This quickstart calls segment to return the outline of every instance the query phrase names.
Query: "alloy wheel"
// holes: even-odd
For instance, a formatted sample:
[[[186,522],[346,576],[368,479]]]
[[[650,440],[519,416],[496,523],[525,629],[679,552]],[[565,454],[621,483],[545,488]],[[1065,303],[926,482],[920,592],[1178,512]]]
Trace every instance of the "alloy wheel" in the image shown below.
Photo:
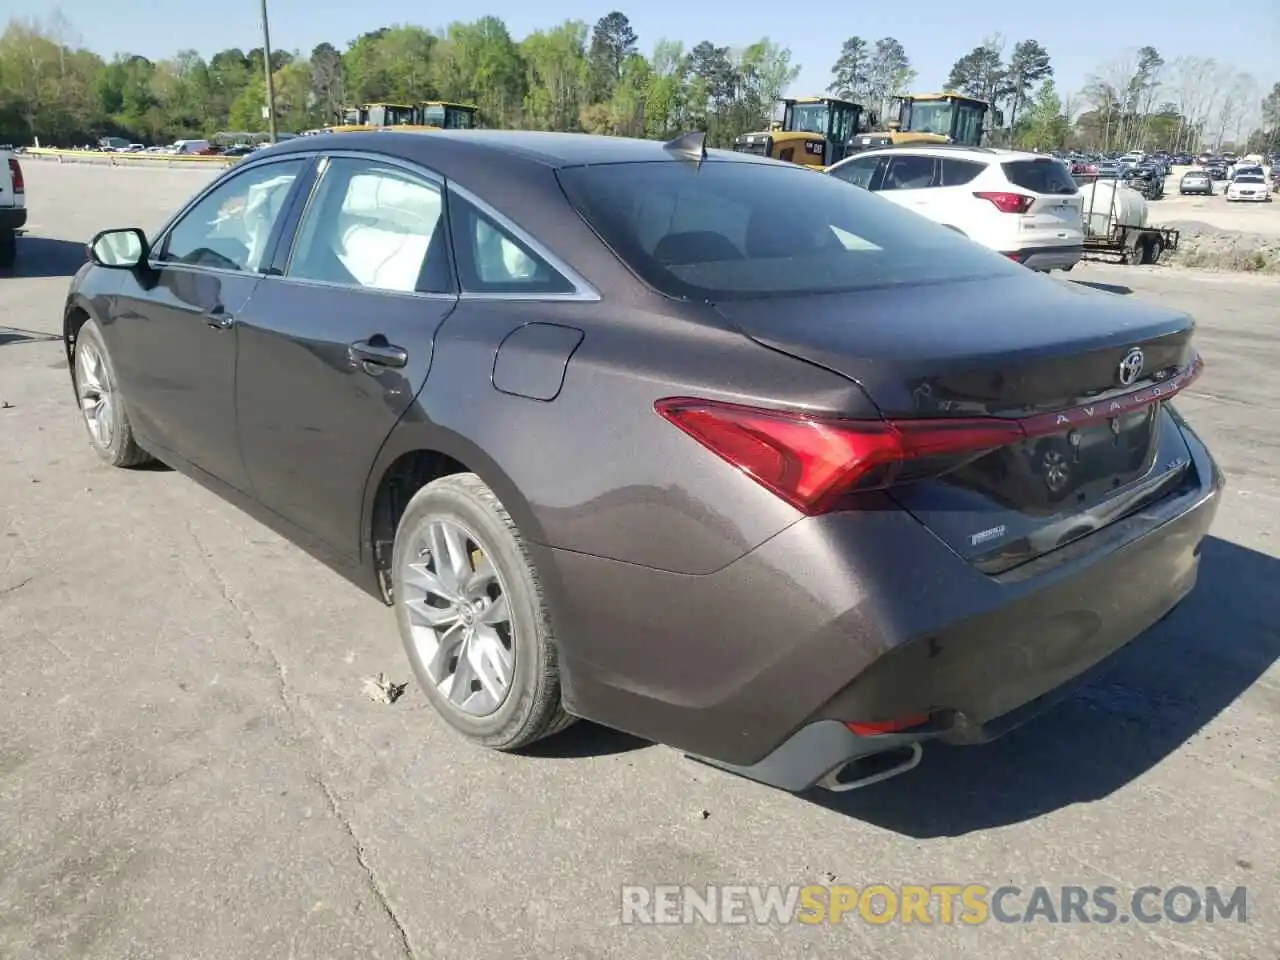
[[[76,346],[75,356],[76,372],[76,387],[82,412],[93,443],[104,450],[110,447],[114,434],[114,413],[115,395],[109,372],[103,357],[95,344],[82,339]]]
[[[476,717],[489,716],[499,709],[511,691],[515,662],[514,629],[506,591],[490,553],[475,534],[451,518],[429,517],[416,532],[403,572],[401,602],[405,605],[413,641],[425,672],[440,694],[458,710]]]

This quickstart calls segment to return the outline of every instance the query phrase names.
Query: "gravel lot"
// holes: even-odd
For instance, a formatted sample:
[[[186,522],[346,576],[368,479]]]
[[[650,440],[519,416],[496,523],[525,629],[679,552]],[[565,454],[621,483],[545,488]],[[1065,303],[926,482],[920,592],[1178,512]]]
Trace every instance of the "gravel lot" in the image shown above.
[[[846,797],[793,797],[698,766],[673,751],[583,724],[528,757],[497,756],[459,744],[412,687],[393,705],[366,697],[367,677],[410,681],[390,613],[256,523],[172,471],[114,471],[99,465],[84,440],[57,337],[64,290],[90,233],[107,226],[154,225],[210,175],[182,170],[113,169],[27,164],[32,220],[15,275],[0,274],[0,863],[0,957],[219,960],[280,958],[943,957],[1206,957],[1277,960],[1280,933],[1280,454],[1277,319],[1280,281],[1156,268],[1080,266],[1070,279],[1188,309],[1198,316],[1209,371],[1179,406],[1210,441],[1230,479],[1196,593],[1166,622],[1126,650],[1110,675],[1035,723],[986,748],[929,749],[918,771]],[[620,926],[619,887],[631,883],[1113,885],[1126,894],[1141,885],[1249,887],[1247,922],[888,926]]]

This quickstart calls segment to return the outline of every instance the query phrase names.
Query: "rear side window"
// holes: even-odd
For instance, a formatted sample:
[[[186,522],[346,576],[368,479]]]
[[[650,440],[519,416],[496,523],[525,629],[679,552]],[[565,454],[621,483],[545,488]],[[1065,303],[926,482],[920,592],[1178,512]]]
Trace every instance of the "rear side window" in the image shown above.
[[[958,186],[970,183],[986,168],[985,164],[973,161],[949,158],[943,158],[942,163],[942,171],[941,180],[942,186]]]
[[[1043,159],[1009,161],[1001,164],[1003,172],[1010,183],[1023,189],[1042,194],[1076,194],[1078,189],[1066,165],[1056,159],[1042,158]]]
[[[700,165],[676,161],[599,164],[561,169],[557,174],[571,203],[621,259],[652,287],[671,297],[715,301],[836,292],[997,275],[1016,275],[1022,268],[947,229],[927,221],[870,192],[796,166],[709,159]]]
[[[882,190],[919,189],[934,186],[935,158],[929,156],[907,155],[891,157],[884,179]]]

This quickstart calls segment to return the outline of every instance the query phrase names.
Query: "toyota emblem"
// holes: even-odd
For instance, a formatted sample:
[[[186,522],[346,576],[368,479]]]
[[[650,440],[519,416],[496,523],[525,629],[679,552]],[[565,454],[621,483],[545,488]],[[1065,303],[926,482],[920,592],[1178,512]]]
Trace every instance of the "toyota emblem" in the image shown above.
[[[1133,348],[1126,355],[1119,365],[1118,372],[1120,384],[1126,386],[1131,385],[1138,380],[1144,370],[1144,355],[1141,349]]]

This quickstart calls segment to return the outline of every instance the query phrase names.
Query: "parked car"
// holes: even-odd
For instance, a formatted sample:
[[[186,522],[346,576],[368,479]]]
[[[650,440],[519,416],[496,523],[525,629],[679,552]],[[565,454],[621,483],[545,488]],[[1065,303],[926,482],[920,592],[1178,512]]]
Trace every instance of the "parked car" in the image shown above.
[[[1190,316],[1163,306],[1049,281],[873,193],[794,165],[704,148],[701,134],[668,143],[516,130],[314,135],[262,150],[217,176],[150,237],[135,227],[98,233],[68,292],[63,329],[74,390],[93,451],[110,465],[164,460],[313,552],[394,608],[406,653],[431,705],[465,738],[501,750],[527,745],[583,717],[672,745],[718,766],[787,789],[859,786],[870,763],[895,772],[913,767],[926,740],[978,741],[1017,724],[1169,612],[1191,589],[1223,480],[1208,450],[1170,402],[1202,369]],[[925,154],[972,190],[1008,194],[1057,182],[1051,169],[1002,171],[1009,154]]]
[[[1244,174],[1238,173],[1227,187],[1225,195],[1228,202],[1271,202],[1272,194],[1265,177],[1260,174]]]
[[[1224,161],[1212,161],[1205,167],[1213,181],[1224,181],[1228,179],[1228,168]]]
[[[1192,170],[1183,174],[1179,183],[1179,193],[1184,196],[1195,194],[1213,196],[1214,192],[1213,180],[1208,172],[1203,170]]]
[[[1164,192],[1164,177],[1157,165],[1147,162],[1124,171],[1123,178],[1127,185],[1141,194],[1145,199],[1153,201],[1163,198]]]
[[[897,204],[938,222],[1034,270],[1071,269],[1080,259],[1083,246],[1082,203],[1077,185],[1065,163],[1052,157],[1014,151],[942,145],[910,145],[863,151],[829,168],[828,175],[876,193]]]
[[[0,149],[0,268],[10,268],[15,264],[18,251],[17,238],[27,221],[25,181],[22,165],[15,153],[7,149]]]

